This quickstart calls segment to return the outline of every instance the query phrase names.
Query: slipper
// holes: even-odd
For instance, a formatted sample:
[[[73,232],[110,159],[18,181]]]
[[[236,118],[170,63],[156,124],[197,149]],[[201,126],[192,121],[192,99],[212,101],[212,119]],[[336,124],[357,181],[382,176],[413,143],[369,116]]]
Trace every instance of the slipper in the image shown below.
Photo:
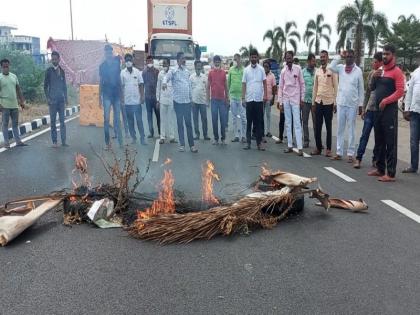
[[[370,176],[374,176],[381,177],[385,175],[377,170],[373,170],[367,173],[369,174],[366,175]]]
[[[388,175],[384,175],[384,176],[378,178],[378,181],[383,182],[394,182],[397,180],[393,177],[389,177]]]
[[[342,160],[342,157],[340,155],[336,155],[332,157],[329,159],[336,161]]]

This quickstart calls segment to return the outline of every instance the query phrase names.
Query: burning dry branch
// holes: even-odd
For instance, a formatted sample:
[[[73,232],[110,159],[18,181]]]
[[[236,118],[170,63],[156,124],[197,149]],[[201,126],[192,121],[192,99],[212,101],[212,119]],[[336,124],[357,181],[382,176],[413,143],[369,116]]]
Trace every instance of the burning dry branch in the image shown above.
[[[162,215],[147,219],[137,219],[129,231],[132,236],[137,238],[156,241],[162,244],[175,243],[188,243],[194,240],[201,239],[210,239],[219,234],[226,235],[230,235],[243,229],[247,230],[250,227],[272,228],[282,219],[286,216],[293,204],[295,198],[288,188],[274,193],[264,194],[258,198],[252,197],[246,197],[233,204],[229,205],[216,207],[206,211],[183,214],[174,214]],[[272,209],[279,206],[284,208],[280,215],[276,216],[270,215]]]

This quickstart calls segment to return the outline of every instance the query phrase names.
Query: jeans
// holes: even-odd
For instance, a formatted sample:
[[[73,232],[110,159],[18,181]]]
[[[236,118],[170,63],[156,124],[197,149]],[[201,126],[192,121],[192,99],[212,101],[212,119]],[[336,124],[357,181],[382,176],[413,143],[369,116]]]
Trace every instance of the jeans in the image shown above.
[[[285,118],[284,111],[283,111],[281,112],[280,112],[279,129],[279,139],[282,141],[284,137],[285,122]]]
[[[184,121],[187,133],[188,142],[190,147],[194,146],[194,142],[193,135],[191,113],[192,112],[191,107],[191,103],[180,103],[174,102],[174,108],[176,116],[177,121],[178,131],[180,146],[185,146],[184,131]]]
[[[326,146],[327,150],[331,151],[332,143],[332,124],[334,107],[333,104],[325,104],[321,103],[315,103],[315,139],[317,150],[322,151],[323,147],[322,140],[322,131],[323,123],[325,120],[326,130]]]
[[[207,105],[203,104],[199,104],[193,103],[192,108],[193,119],[194,125],[194,129],[196,137],[198,138],[200,137],[199,124],[199,115],[201,116],[201,120],[202,126],[203,135],[205,138],[208,136],[208,132],[207,111]]]
[[[218,122],[220,118],[220,125],[221,139],[223,142],[226,138],[226,128],[227,122],[228,108],[225,101],[223,100],[218,100],[212,99],[211,102],[212,124],[213,128],[214,140],[219,141]]]
[[[356,107],[341,106],[337,106],[337,111],[338,119],[337,123],[338,127],[337,136],[337,150],[336,154],[343,157],[344,151],[344,143],[346,125],[348,128],[348,143],[347,156],[353,156],[355,152],[355,129],[357,113],[358,108]]]
[[[264,102],[264,121],[263,119],[264,127],[264,135],[271,133],[271,109],[272,105],[271,101],[266,101],[268,102]]]
[[[302,131],[300,115],[300,104],[294,104],[289,101],[284,101],[284,108],[286,128],[287,132],[288,148],[293,148],[293,138],[292,127],[295,133],[297,146],[298,150],[303,149],[302,138]],[[292,125],[293,122],[293,127]]]
[[[65,106],[64,102],[54,102],[50,104],[49,105],[49,110],[51,125],[51,135],[52,141],[55,145],[57,142],[57,131],[56,124],[57,112],[59,116],[60,125],[60,129],[61,143],[64,144],[66,143],[66,135],[65,114]]]
[[[410,140],[411,162],[411,168],[416,171],[418,170],[419,158],[419,152],[420,130],[420,113],[414,112],[410,112]]]
[[[175,123],[176,119],[175,114],[173,102],[170,104],[160,103],[160,109],[159,107],[160,113],[161,128],[160,139],[164,140],[168,139],[172,140],[175,139]]]
[[[139,132],[141,141],[143,142],[145,138],[144,128],[142,118],[142,108],[140,104],[136,105],[124,105],[125,109],[128,128],[131,138],[135,141],[137,140],[135,128],[134,120],[136,120],[137,127]]]
[[[17,108],[13,109],[3,108],[2,111],[2,130],[4,138],[5,145],[9,144],[9,137],[8,130],[9,120],[11,117],[12,123],[12,129],[14,138],[16,142],[17,143],[21,142],[21,140],[19,134],[18,120],[19,116],[19,111]]]
[[[386,170],[389,177],[395,177],[397,164],[398,134],[398,103],[393,103],[385,106],[385,110],[377,112],[377,118],[375,122],[375,143],[378,148],[378,153],[377,168],[379,172],[385,174]]]
[[[161,131],[160,122],[160,112],[156,105],[157,102],[156,99],[147,99],[147,97],[145,101],[146,105],[147,113],[147,118],[149,130],[150,135],[153,136],[154,135],[153,120],[153,112],[155,113],[158,129],[159,135]]]
[[[312,119],[313,128],[314,136],[315,138],[315,130],[316,126],[315,119],[315,115],[313,111],[312,110],[312,103],[306,103],[305,101],[303,108],[301,108],[302,125],[303,129],[303,142],[305,145],[309,145],[310,141],[309,132],[308,121],[309,123],[309,115],[311,115]]]
[[[375,111],[371,111],[367,110],[365,115],[363,127],[362,131],[362,135],[361,135],[357,152],[357,157],[356,155],[357,160],[362,161],[363,156],[365,153],[366,148],[368,143],[371,132],[374,127],[377,112]],[[378,153],[376,143],[373,152],[373,156],[372,161],[376,161]]]
[[[109,130],[110,112],[112,106],[113,112],[113,121],[113,126],[117,139],[121,147],[123,145],[122,132],[121,133],[120,118],[121,115],[120,110],[120,100],[119,96],[109,97],[111,96],[103,96],[104,118],[104,127],[105,141],[106,145],[110,145],[110,135]]]
[[[234,133],[234,137],[237,138],[241,139],[246,137],[246,129],[247,123],[246,114],[246,110],[242,103],[242,101],[240,100],[231,99],[230,104],[231,104],[232,118]]]
[[[263,121],[264,111],[263,102],[247,102],[246,107],[247,128],[246,130],[247,142],[249,146],[251,143],[251,131],[254,125],[255,129],[255,134],[257,145],[261,144],[263,136]]]
[[[125,135],[128,135],[129,133],[128,118],[127,120],[126,106],[125,104],[121,104],[122,121],[124,127]],[[131,133],[130,134],[131,136]]]

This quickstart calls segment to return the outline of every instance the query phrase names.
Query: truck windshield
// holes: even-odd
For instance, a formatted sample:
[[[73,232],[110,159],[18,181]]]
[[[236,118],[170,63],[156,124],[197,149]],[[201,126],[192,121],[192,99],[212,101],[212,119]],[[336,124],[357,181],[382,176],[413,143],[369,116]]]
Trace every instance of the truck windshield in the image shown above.
[[[183,52],[186,59],[194,59],[194,45],[192,41],[186,40],[159,39],[153,39],[151,42],[151,53],[154,58],[162,58],[164,57],[172,59],[176,58],[178,52]]]

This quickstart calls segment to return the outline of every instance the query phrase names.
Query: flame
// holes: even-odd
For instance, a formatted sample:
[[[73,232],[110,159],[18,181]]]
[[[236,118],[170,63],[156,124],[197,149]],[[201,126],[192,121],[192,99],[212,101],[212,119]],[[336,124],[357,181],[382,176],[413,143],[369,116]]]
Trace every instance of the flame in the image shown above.
[[[90,188],[92,184],[91,183],[90,178],[88,172],[88,167],[87,158],[82,155],[83,154],[77,153],[75,157],[75,167],[72,171],[72,177],[71,182],[72,180],[73,189],[76,189],[81,186],[85,186]],[[75,178],[73,177],[76,176],[78,175],[80,183],[79,184]]]
[[[161,167],[168,165],[172,163],[172,160],[169,158],[167,158],[163,164],[162,163]]]
[[[174,182],[174,178],[171,170],[164,170],[164,176],[160,184],[160,189],[158,199],[153,202],[150,208],[143,211],[138,211],[138,219],[147,219],[156,216],[160,214],[170,214],[175,212],[175,204],[173,188]]]
[[[216,173],[215,172],[215,168],[214,164],[210,161],[207,161],[205,165],[202,168],[202,201],[208,204],[214,205],[218,205],[219,204],[219,200],[214,196],[213,191],[213,184],[214,180],[220,181],[220,176]]]

